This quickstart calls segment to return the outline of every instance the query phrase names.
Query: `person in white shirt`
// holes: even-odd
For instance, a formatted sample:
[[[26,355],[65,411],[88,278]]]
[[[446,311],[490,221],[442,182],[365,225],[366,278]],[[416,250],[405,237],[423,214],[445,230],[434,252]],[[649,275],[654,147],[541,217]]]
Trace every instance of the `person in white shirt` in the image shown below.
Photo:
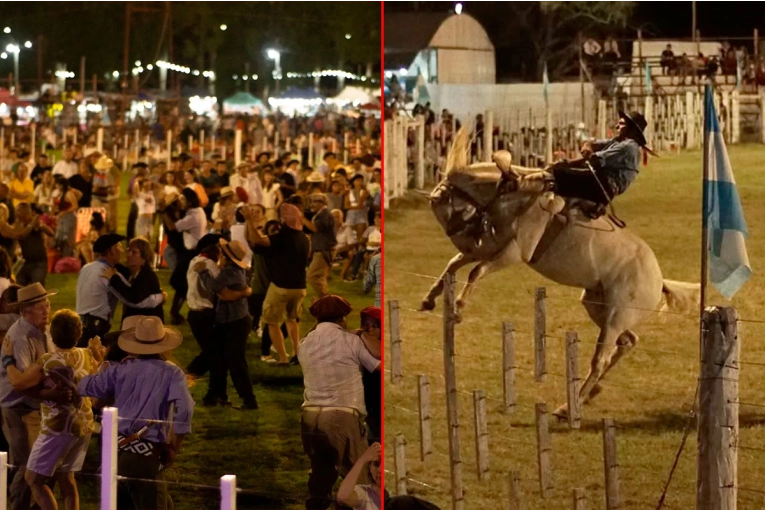
[[[69,179],[78,173],[78,164],[72,160],[73,152],[71,148],[65,148],[63,152],[63,159],[55,164],[52,171],[52,175],[61,175],[67,179]]]
[[[156,212],[156,202],[152,187],[152,181],[148,179],[139,179],[136,185],[137,189],[136,195],[136,204],[138,208],[138,216],[136,226],[136,236],[144,236],[147,240],[151,239],[153,232],[154,215]]]
[[[263,169],[263,199],[262,204],[265,210],[265,217],[267,221],[272,220],[276,220],[278,217],[277,211],[278,211],[283,200],[283,196],[280,189],[280,184],[275,181],[274,170],[269,165]]]
[[[261,204],[263,200],[263,189],[259,178],[257,172],[251,170],[251,164],[243,161],[237,168],[237,173],[231,176],[229,180],[229,186],[234,190],[241,186],[247,192],[248,196],[249,204]]]
[[[187,272],[192,258],[195,253],[198,242],[207,231],[207,219],[204,211],[201,207],[199,197],[192,188],[183,188],[182,193],[187,205],[186,215],[176,222],[167,210],[164,215],[164,221],[167,228],[172,231],[182,232],[185,251],[177,253],[177,263],[170,280],[171,286],[176,290],[170,312],[173,325],[179,325],[185,320],[180,314],[180,309],[187,295],[188,289]]]
[[[345,280],[349,269],[356,252],[357,242],[357,237],[355,232],[351,226],[344,222],[344,215],[341,209],[333,209],[331,212],[335,220],[335,232],[337,244],[334,249],[333,261],[341,256],[344,260],[340,274],[340,279]]]
[[[195,191],[190,188],[183,188],[182,193],[187,205],[186,215],[175,223],[172,218],[166,217],[166,222],[170,230],[175,230],[183,233],[184,246],[188,251],[195,251],[198,242],[206,232],[207,228],[207,219],[203,209],[201,208],[199,198]]]
[[[240,241],[244,246],[246,255],[244,260],[246,263],[246,270],[250,270],[252,266],[252,257],[253,253],[246,237],[247,228],[246,221],[242,208],[245,207],[250,207],[253,211],[253,221],[258,221],[263,218],[264,213],[264,209],[262,205],[256,204],[254,205],[240,205],[235,212],[235,222],[230,228],[231,240],[232,242],[236,240]]]

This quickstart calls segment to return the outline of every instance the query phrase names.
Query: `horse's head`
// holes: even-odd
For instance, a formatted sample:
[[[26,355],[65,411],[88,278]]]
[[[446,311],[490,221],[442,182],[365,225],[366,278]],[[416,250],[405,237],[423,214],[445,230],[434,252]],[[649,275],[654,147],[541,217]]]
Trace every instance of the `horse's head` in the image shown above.
[[[522,252],[530,258],[552,214],[560,210],[560,198],[556,204],[554,197],[548,194],[544,195],[538,191],[529,191],[518,185],[525,174],[536,170],[513,166],[511,153],[504,151],[494,153],[493,162],[469,164],[470,135],[464,128],[459,130],[447,155],[443,178],[430,195],[431,205],[435,215],[450,237],[455,237],[450,233],[462,231],[460,227],[474,220],[476,213],[485,215],[494,232],[488,232],[483,236],[490,238],[479,244],[503,246],[515,239],[521,247]],[[463,246],[470,245],[475,241],[451,239],[463,251]],[[503,171],[508,178],[500,186]]]

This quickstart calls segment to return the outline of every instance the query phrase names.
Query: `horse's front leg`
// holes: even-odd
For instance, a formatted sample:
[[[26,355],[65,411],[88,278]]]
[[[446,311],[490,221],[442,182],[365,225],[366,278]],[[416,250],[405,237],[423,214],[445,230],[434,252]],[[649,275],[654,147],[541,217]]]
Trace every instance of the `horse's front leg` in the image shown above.
[[[512,264],[519,263],[522,261],[520,251],[516,243],[512,242],[499,256],[489,261],[482,262],[472,269],[467,282],[464,286],[459,294],[455,303],[458,319],[461,319],[461,310],[466,307],[466,301],[468,297],[473,291],[478,280],[493,272],[504,268]]]
[[[429,311],[434,309],[436,305],[435,301],[438,296],[442,294],[445,283],[445,278],[447,274],[454,274],[461,268],[474,261],[473,257],[460,253],[459,253],[451,259],[438,279],[430,288],[427,295],[422,301],[420,311]]]

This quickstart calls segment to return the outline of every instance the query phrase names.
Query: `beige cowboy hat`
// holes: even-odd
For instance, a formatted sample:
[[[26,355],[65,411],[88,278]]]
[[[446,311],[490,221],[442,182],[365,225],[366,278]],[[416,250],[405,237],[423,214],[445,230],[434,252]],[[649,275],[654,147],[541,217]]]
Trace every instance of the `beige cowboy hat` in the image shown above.
[[[220,239],[220,244],[222,251],[238,266],[242,268],[247,268],[247,261],[245,260],[247,256],[246,250],[244,246],[240,241],[236,240],[229,242],[224,239]]]
[[[220,198],[233,195],[234,191],[230,186],[226,186],[221,189],[220,194]]]
[[[139,316],[133,321],[127,322],[122,326],[135,324],[135,327],[129,328],[120,335],[118,341],[118,346],[127,353],[139,355],[146,354],[159,354],[173,349],[177,347],[182,343],[183,337],[180,332],[172,328],[165,327],[161,320],[156,317]]]
[[[317,171],[312,171],[310,175],[306,178],[306,181],[312,183],[320,183],[325,181],[325,178]]]
[[[13,305],[23,305],[35,303],[41,301],[49,296],[57,294],[57,290],[46,291],[41,283],[37,282],[19,289],[17,295],[17,300]]]
[[[111,169],[114,165],[113,160],[107,156],[101,156],[95,164],[94,166],[96,170],[107,170]]]

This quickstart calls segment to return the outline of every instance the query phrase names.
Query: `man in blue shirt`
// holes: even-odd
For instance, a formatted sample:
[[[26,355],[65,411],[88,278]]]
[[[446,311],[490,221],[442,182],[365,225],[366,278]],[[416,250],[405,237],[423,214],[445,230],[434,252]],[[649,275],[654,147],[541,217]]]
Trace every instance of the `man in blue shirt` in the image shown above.
[[[585,143],[581,151],[583,158],[575,161],[560,161],[548,167],[547,171],[533,174],[526,177],[520,183],[520,189],[551,189],[560,196],[583,199],[602,206],[606,205],[616,196],[625,192],[637,176],[640,164],[641,148],[646,148],[646,139],[643,133],[647,123],[643,115],[637,112],[629,114],[619,110],[619,121],[617,125],[617,134],[614,138]],[[586,166],[591,165],[592,170]]]

